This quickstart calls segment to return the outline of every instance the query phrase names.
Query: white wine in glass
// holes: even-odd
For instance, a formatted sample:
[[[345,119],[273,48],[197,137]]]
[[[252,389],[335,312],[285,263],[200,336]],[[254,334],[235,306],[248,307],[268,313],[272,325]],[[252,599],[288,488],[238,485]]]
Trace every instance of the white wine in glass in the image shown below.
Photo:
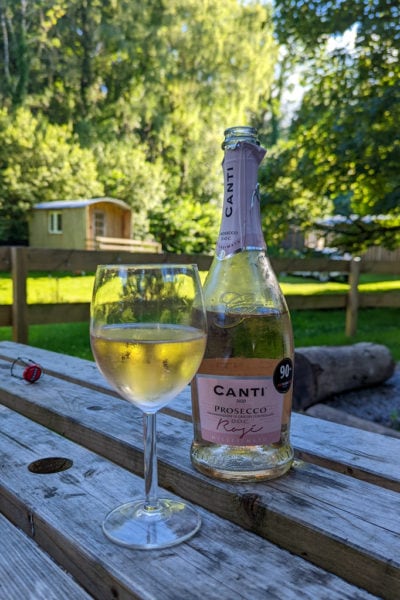
[[[144,425],[144,459],[145,495],[143,499],[134,500],[116,508],[108,514],[103,523],[103,531],[110,540],[128,547],[148,549],[169,547],[190,538],[200,527],[200,518],[197,512],[182,501],[158,497],[156,438],[156,412],[171,401],[194,377],[203,357],[207,333],[205,309],[198,271],[195,265],[167,265],[101,265],[97,267],[91,306],[90,336],[92,349],[98,368],[120,395],[143,411]]]

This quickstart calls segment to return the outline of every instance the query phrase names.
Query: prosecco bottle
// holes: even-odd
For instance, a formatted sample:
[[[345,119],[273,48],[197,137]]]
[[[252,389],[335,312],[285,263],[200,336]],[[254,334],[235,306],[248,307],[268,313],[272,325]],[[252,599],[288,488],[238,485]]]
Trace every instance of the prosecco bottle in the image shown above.
[[[282,475],[290,468],[293,458],[293,450],[290,444],[290,422],[292,398],[293,363],[293,338],[290,318],[287,305],[269,261],[261,226],[258,169],[266,151],[259,145],[256,129],[242,125],[225,130],[223,167],[224,179],[223,213],[215,255],[204,285],[208,324],[208,340],[204,359],[192,384],[192,402],[194,429],[194,437],[191,448],[191,460],[197,470],[214,478],[233,481],[250,481],[275,478]]]

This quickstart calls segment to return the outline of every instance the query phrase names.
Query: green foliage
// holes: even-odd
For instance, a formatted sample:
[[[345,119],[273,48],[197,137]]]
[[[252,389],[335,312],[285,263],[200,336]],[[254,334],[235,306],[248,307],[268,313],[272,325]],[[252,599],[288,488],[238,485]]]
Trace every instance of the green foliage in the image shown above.
[[[156,0],[37,0],[30,2],[1,1],[0,15],[0,243],[27,242],[26,219],[32,204],[39,201],[105,195],[121,198],[134,208],[134,236],[144,238],[152,234],[166,249],[179,252],[208,252],[215,244],[221,194],[221,143],[224,128],[236,124],[255,124],[269,150],[261,170],[263,224],[268,242],[277,250],[291,223],[306,229],[322,218],[334,214],[359,216],[334,242],[356,252],[376,242],[391,248],[399,244],[398,223],[400,216],[400,143],[397,130],[400,117],[400,10],[398,3],[381,0],[277,0],[273,3],[262,0],[171,0],[163,3]],[[289,86],[293,68],[300,71],[306,94],[293,122],[285,121],[284,92]],[[332,39],[351,30],[357,32],[353,49],[332,48]],[[366,226],[364,216],[373,214],[391,217]]]
[[[94,151],[97,161],[100,181],[104,187],[105,195],[125,200],[133,208],[133,237],[137,239],[149,239],[150,224],[148,216],[151,210],[163,204],[166,192],[166,184],[168,180],[168,175],[160,158],[152,162],[147,159],[145,146],[139,142],[133,143],[123,140],[107,143],[109,144],[100,143],[95,146]]]
[[[399,162],[400,158],[400,143],[396,125],[400,117],[400,65],[398,59],[400,47],[400,9],[397,3],[365,0],[305,3],[301,1],[277,0],[275,18],[281,42],[301,49],[303,59],[307,59],[304,74],[306,92],[299,111],[289,131],[289,143],[278,145],[265,171],[271,180],[278,183],[275,198],[278,202],[283,200],[289,219],[293,215],[304,226],[310,225],[310,220],[335,213],[347,216],[354,215],[353,226],[341,231],[331,242],[353,251],[363,251],[368,245],[381,244],[391,249],[399,244],[400,190]],[[328,48],[327,37],[345,33],[351,26],[356,35],[353,48]],[[375,221],[374,225],[365,225],[365,215],[390,215],[390,219]]]
[[[11,114],[5,109],[0,112],[0,237],[0,243],[19,243],[27,241],[27,218],[31,207],[35,202],[59,199],[69,199],[102,195],[103,191],[102,185],[97,179],[97,166],[92,151],[82,148],[68,126],[50,125],[44,117],[33,117],[29,110],[21,108]]]
[[[160,208],[151,212],[151,230],[155,236],[162,244],[164,250],[168,252],[179,253],[185,248],[185,253],[208,253],[214,248],[218,233],[219,225],[220,210],[211,203],[203,204],[194,201],[190,198],[180,198],[179,209],[176,211],[176,204],[168,201]]]
[[[305,160],[295,142],[291,140],[282,140],[268,153],[265,162],[261,167],[259,177],[261,188],[261,209],[263,220],[263,225],[267,241],[273,249],[279,247],[282,240],[288,232],[289,225],[299,226],[303,229],[312,227],[315,221],[330,213],[332,205],[326,196],[322,196],[316,202],[314,191],[304,185],[303,173],[309,173]]]
[[[21,105],[36,115],[43,115],[49,124],[66,127],[75,153],[77,140],[96,160],[97,174],[84,174],[90,189],[96,184],[106,194],[126,200],[134,209],[134,232],[139,237],[145,237],[150,230],[177,251],[205,251],[215,244],[215,204],[220,195],[222,153],[220,147],[225,127],[259,121],[259,106],[269,94],[273,79],[277,48],[273,33],[271,6],[261,1],[243,2],[239,0],[174,0],[164,3],[154,0],[133,1],[99,0],[36,0],[30,3],[4,0],[0,3],[0,70],[7,75],[0,81],[0,106],[11,109]],[[36,189],[29,191],[30,197],[20,211],[18,220],[35,200],[79,197],[66,188],[63,176],[58,186],[46,180],[45,197],[37,198]],[[63,162],[67,169],[73,157],[66,155]],[[12,198],[5,181],[3,188],[8,199]],[[7,198],[6,205],[10,215],[14,207]],[[49,176],[56,179],[56,173],[49,169]],[[81,195],[87,197],[89,190],[82,190]]]

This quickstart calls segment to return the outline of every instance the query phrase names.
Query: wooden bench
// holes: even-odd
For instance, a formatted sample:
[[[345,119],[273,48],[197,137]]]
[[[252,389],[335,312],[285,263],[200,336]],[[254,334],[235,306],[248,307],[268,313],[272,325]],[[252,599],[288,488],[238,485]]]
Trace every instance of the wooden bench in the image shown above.
[[[7,520],[4,516],[0,514],[0,536],[1,542],[0,565],[0,590],[1,598],[9,600],[31,598],[35,600],[43,599],[50,600],[59,600],[63,598],[77,600],[89,600],[91,596],[84,591],[82,587],[73,580],[71,576],[58,566],[54,562],[34,541]]]
[[[231,484],[215,481],[195,472],[190,463],[189,450],[192,435],[188,389],[158,416],[159,479],[167,493],[180,496],[197,505],[202,517],[202,529],[193,539],[175,548],[157,551],[134,551],[114,545],[103,536],[100,522],[111,507],[142,493],[143,450],[141,413],[115,395],[91,362],[4,341],[0,345],[0,450],[1,460],[0,512],[28,535],[94,598],[201,599],[243,600],[309,598],[400,598],[400,471],[398,467],[399,440],[294,413],[291,437],[296,450],[296,461],[290,473],[275,481],[250,484]],[[42,365],[46,374],[34,385],[10,377],[10,365],[15,356],[28,356]],[[30,473],[28,464],[47,457],[60,457],[72,461],[72,466],[64,471],[46,474]]]

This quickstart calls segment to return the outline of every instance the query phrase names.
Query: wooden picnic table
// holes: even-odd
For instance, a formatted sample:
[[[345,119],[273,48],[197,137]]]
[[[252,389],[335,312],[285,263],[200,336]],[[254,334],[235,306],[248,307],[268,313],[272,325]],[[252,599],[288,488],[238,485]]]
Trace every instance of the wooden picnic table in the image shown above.
[[[36,599],[173,600],[343,599],[400,598],[400,440],[294,413],[292,423],[292,441],[297,454],[293,467],[286,476],[269,482],[234,484],[214,481],[193,470],[188,453],[192,436],[189,389],[182,393],[158,418],[159,480],[165,494],[181,496],[196,506],[202,517],[202,528],[191,540],[172,548],[160,550],[133,550],[115,545],[104,536],[100,523],[111,508],[143,492],[142,413],[113,393],[92,362],[11,342],[0,342],[0,532],[3,547],[0,556],[0,597],[9,600]],[[41,363],[45,373],[34,385],[10,375],[11,362],[20,355]]]

